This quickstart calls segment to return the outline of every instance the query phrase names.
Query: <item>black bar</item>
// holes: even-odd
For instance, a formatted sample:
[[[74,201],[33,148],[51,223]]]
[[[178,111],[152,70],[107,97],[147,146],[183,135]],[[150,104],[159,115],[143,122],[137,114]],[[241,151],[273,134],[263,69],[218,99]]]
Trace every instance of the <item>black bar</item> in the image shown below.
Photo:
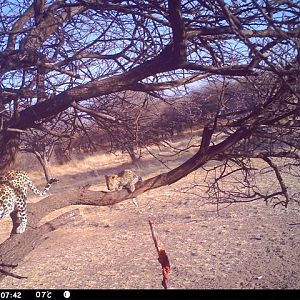
[[[82,300],[107,299],[111,298],[124,299],[124,298],[141,300],[146,299],[156,300],[156,298],[169,299],[198,299],[202,300],[211,299],[229,299],[231,300],[236,299],[243,300],[252,299],[256,300],[261,298],[265,300],[270,299],[300,299],[300,290],[178,290],[174,289],[164,290],[111,290],[89,289],[85,290],[73,289],[60,289],[62,290],[52,289],[29,290],[19,289],[14,290],[8,289],[0,289],[0,300],[6,299],[13,300],[21,299],[40,300],[47,300],[51,299],[56,300]]]

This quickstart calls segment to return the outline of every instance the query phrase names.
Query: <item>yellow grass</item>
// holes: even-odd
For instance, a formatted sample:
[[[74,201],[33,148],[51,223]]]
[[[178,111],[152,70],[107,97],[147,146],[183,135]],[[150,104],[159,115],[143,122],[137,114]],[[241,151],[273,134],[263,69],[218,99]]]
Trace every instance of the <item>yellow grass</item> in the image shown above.
[[[125,168],[136,168],[136,166],[132,165],[131,160],[128,154],[119,151],[114,153],[100,152],[92,154],[80,155],[75,155],[71,161],[62,165],[51,163],[50,168],[51,176],[59,179],[65,186],[73,184],[78,180],[80,175],[82,175],[81,182],[90,177],[98,178],[102,177],[101,181],[104,185],[104,175],[113,173]],[[148,178],[175,167],[191,156],[197,149],[199,142],[199,136],[190,134],[185,138],[176,138],[173,142],[169,141],[168,144],[164,144],[158,148],[154,145],[141,149],[141,167],[138,171],[143,178]],[[19,163],[21,160],[23,164],[17,163],[15,168],[20,169],[25,169],[29,173],[31,178],[39,185],[45,182],[43,171],[41,167],[33,155],[23,154],[19,158]],[[35,165],[26,168],[25,160]],[[178,151],[181,149],[183,150],[191,145],[195,146],[185,151]],[[170,149],[169,145],[173,146]]]

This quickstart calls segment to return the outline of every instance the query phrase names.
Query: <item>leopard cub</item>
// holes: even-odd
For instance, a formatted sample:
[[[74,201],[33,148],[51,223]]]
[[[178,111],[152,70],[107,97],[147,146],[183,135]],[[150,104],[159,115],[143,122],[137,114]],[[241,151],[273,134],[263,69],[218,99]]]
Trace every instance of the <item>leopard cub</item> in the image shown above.
[[[118,190],[119,191],[124,187],[131,193],[135,191],[135,184],[143,180],[142,179],[142,178],[136,174],[133,170],[127,169],[124,170],[116,174],[109,175],[105,175],[105,178],[107,187],[110,191],[114,191]]]

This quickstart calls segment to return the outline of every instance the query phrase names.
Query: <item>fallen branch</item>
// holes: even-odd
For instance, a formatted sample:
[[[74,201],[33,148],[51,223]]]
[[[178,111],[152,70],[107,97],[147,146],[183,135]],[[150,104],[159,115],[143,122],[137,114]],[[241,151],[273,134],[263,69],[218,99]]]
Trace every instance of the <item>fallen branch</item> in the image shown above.
[[[33,222],[29,222],[25,233],[21,234],[12,234],[11,237],[4,242],[0,246],[0,280],[7,276],[11,276],[20,279],[25,277],[14,274],[9,271],[17,266],[19,262],[23,260],[25,256],[43,242],[49,233],[55,230],[59,227],[64,225],[81,219],[80,212],[78,208],[69,212],[67,212],[50,221],[45,223],[40,226],[33,226]]]
[[[0,273],[1,273],[6,276],[10,276],[17,279],[25,279],[29,277],[25,276],[18,275],[4,269],[0,268]]]

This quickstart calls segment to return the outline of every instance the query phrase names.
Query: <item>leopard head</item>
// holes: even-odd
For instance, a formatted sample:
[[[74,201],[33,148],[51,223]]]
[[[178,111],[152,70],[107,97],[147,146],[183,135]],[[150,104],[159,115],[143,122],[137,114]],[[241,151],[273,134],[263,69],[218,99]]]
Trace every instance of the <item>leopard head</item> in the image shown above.
[[[119,180],[118,180],[119,178],[117,174],[113,174],[111,175],[105,175],[106,184],[108,189],[111,191],[116,191],[118,188]]]

